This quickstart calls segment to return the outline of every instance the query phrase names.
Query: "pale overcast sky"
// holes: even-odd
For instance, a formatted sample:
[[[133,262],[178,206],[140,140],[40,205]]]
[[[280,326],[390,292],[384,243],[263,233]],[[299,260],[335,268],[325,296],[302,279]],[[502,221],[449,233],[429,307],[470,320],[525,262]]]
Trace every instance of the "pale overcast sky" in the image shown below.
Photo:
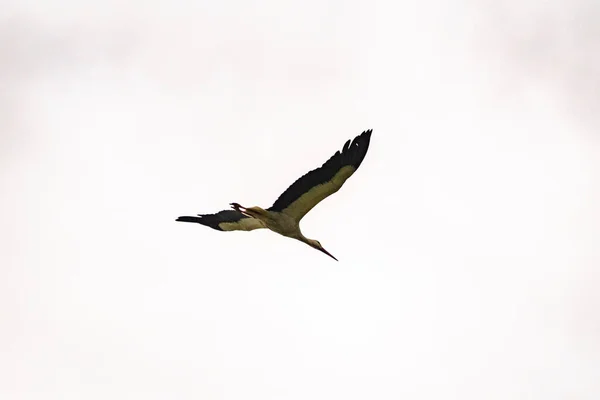
[[[178,399],[329,399],[592,400],[600,398],[600,206],[600,24],[600,7],[596,1],[296,1],[106,1],[100,2],[3,0],[0,13],[0,221],[0,398],[9,400]],[[220,211],[231,202],[267,207],[299,176],[323,163],[350,138],[371,127],[374,131],[366,160],[339,192],[319,205],[302,221],[304,235],[318,240],[341,261],[335,261],[301,243],[267,231],[221,233],[199,225],[174,222],[177,216]]]

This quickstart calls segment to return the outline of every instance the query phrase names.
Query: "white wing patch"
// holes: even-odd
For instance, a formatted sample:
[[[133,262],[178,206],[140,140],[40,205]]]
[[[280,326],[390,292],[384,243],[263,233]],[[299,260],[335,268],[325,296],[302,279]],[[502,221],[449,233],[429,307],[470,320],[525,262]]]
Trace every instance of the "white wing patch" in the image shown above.
[[[236,231],[234,230],[250,231],[262,228],[266,228],[263,222],[257,219],[253,218],[244,218],[240,220],[235,222],[224,222],[219,224],[220,229],[224,231]]]
[[[330,195],[338,191],[344,183],[357,169],[353,166],[348,165],[341,168],[334,176],[331,180],[322,184],[315,186],[301,196],[287,207],[282,212],[290,216],[298,221],[315,206],[321,201]]]

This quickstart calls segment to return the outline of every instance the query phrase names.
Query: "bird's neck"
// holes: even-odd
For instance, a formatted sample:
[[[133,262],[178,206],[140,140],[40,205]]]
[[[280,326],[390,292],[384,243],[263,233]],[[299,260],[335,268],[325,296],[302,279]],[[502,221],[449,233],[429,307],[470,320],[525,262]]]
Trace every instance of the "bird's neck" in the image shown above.
[[[310,239],[306,237],[300,232],[299,232],[297,237],[296,238],[301,241],[307,244],[312,247],[316,247],[316,241],[312,239]]]

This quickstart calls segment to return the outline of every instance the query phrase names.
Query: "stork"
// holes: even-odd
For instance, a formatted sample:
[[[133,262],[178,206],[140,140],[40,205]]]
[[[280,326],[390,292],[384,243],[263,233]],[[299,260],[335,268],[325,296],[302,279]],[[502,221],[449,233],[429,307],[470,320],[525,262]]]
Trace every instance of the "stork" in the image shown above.
[[[340,189],[345,182],[360,166],[368,150],[372,130],[366,130],[352,140],[348,140],[344,145],[341,151],[337,151],[334,155],[319,168],[312,170],[298,179],[282,193],[270,208],[265,209],[258,207],[244,207],[237,203],[230,203],[232,210],[224,210],[214,214],[199,214],[195,216],[180,216],[175,221],[198,223],[220,231],[249,231],[265,228],[287,237],[299,240],[337,260],[337,259],[324,248],[319,241],[307,238],[302,234],[299,224],[301,219],[314,207],[320,202]]]

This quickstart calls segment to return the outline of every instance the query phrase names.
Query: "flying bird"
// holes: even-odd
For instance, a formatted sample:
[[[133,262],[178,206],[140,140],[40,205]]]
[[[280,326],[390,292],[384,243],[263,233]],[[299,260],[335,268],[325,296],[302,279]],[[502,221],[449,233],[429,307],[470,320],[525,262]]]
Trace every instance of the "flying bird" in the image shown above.
[[[198,214],[198,216],[179,216],[176,221],[199,223],[220,231],[249,231],[265,228],[269,229],[284,236],[299,240],[337,260],[334,256],[324,249],[319,241],[307,238],[302,234],[299,224],[301,219],[314,207],[320,202],[340,189],[345,182],[360,166],[368,150],[372,130],[366,130],[352,140],[348,140],[344,145],[341,151],[337,151],[334,155],[319,168],[313,170],[298,179],[284,192],[278,198],[270,208],[265,209],[258,207],[244,207],[237,203],[229,203],[232,209],[221,211],[215,214]]]

